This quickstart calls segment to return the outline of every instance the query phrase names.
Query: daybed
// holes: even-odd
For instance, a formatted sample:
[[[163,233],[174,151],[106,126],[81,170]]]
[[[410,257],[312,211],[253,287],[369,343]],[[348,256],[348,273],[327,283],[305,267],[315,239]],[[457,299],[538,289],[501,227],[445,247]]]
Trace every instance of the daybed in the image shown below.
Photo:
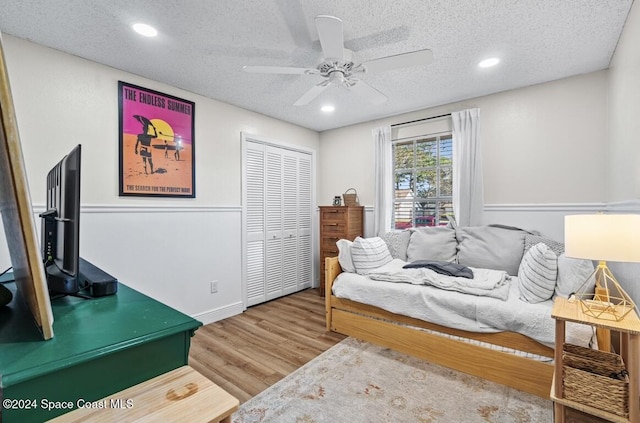
[[[565,297],[576,291],[593,268],[592,262],[575,260],[564,257],[562,244],[519,229],[499,226],[461,228],[426,228],[393,232],[382,238],[357,239],[353,242],[339,240],[340,257],[326,258],[325,267],[327,329],[394,349],[432,362],[543,397],[549,397],[552,378],[554,327],[550,312],[554,297],[558,295]],[[373,280],[377,273],[395,276],[403,264],[421,260],[454,263],[479,275],[483,268],[505,273],[509,291],[507,301],[450,291],[438,287]],[[567,342],[593,346],[597,344],[592,328],[574,323]],[[464,305],[460,310],[447,312],[456,298]],[[536,278],[543,272],[553,285],[546,286]],[[597,334],[600,345],[606,345],[606,334]],[[549,267],[543,271],[536,268],[541,260]],[[513,318],[505,317],[501,307],[507,307]],[[402,295],[407,295],[404,300],[396,301]],[[503,323],[512,329],[506,330]],[[442,313],[432,313],[433,309]]]

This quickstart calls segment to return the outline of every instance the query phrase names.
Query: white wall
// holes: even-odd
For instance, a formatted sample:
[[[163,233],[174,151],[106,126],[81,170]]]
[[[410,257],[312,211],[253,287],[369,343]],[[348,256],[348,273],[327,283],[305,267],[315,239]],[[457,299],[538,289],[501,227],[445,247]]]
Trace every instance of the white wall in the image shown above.
[[[640,4],[634,2],[610,65],[609,74],[609,116],[610,124],[608,137],[610,145],[608,191],[610,201],[623,201],[631,199],[640,199]]]
[[[608,71],[609,83],[609,155],[608,198],[611,210],[627,213],[640,213],[640,4],[634,1]],[[609,263],[611,270],[636,303],[640,305],[640,263]]]
[[[602,202],[606,197],[606,176],[607,138],[607,71],[602,71],[482,97],[321,133],[321,143],[319,175],[320,185],[318,204],[328,204],[334,196],[353,186],[358,190],[362,204],[374,204],[373,141],[370,129],[383,124],[394,124],[474,107],[481,108],[481,132],[484,162],[485,204],[563,203]]]
[[[607,70],[509,91],[342,128],[321,133],[318,204],[329,204],[332,198],[350,187],[356,187],[363,205],[374,204],[374,154],[371,128],[385,124],[390,125],[475,107],[480,108],[485,200],[485,222],[506,224],[540,231],[544,234],[559,240],[563,239],[563,215],[575,212],[595,212],[605,207],[607,180]],[[365,216],[370,222],[373,218],[373,209]]]
[[[83,144],[82,177],[81,255],[115,276],[121,281],[188,314],[210,321],[241,311],[241,130],[313,150],[319,147],[318,133],[188,92],[9,36],[4,36],[3,41],[32,199],[36,213],[44,208],[46,172],[77,143]],[[118,79],[195,102],[196,199],[118,197]],[[0,242],[0,269],[10,265],[6,244]],[[219,294],[210,294],[209,282],[219,280]]]

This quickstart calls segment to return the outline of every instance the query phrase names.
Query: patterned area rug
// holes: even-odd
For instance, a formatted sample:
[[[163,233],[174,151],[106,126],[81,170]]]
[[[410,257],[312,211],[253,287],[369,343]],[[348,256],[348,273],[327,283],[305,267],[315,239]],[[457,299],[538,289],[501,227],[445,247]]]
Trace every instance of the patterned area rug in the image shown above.
[[[549,422],[553,420],[551,402],[498,384],[452,370],[385,348],[351,338],[347,338],[307,364],[242,405],[232,418],[234,423],[282,422],[286,423],[355,422],[422,422],[426,423],[447,422],[518,422]]]

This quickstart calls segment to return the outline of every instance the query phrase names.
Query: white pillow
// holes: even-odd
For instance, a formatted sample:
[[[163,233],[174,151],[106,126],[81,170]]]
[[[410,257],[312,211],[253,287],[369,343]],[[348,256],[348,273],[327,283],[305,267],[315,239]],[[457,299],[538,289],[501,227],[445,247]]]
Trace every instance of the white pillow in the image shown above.
[[[556,282],[558,268],[557,257],[555,253],[544,243],[539,243],[534,246],[524,255],[518,271],[519,286],[521,294],[521,299],[530,303],[538,303],[549,299],[553,296]]]
[[[498,226],[469,226],[456,228],[456,238],[458,242],[457,251],[458,263],[468,267],[502,270],[506,271],[509,275],[516,276],[523,257],[524,249],[524,239],[527,232],[521,230]]]
[[[354,241],[351,247],[351,254],[356,273],[364,275],[370,271],[378,268],[388,263],[393,260],[386,244],[381,237],[365,238],[357,237]]]
[[[579,259],[566,257],[565,254],[561,254],[558,259],[558,275],[555,290],[555,295],[565,298],[568,298],[570,294],[579,292],[579,290],[588,293],[594,292],[595,279],[592,278],[589,286],[585,286],[582,290],[580,289],[594,269],[593,261],[589,260]]]
[[[553,240],[544,236],[531,234],[526,234],[524,241],[525,242],[524,249],[525,254],[531,247],[541,242],[547,245],[556,255],[556,256],[560,256],[564,251],[565,247],[564,243]]]
[[[455,262],[457,251],[457,243],[455,230],[447,227],[422,227],[413,230],[408,244],[407,253],[407,261],[412,262],[420,260],[425,260],[451,262]]]
[[[386,243],[392,257],[392,258],[407,261],[407,250],[409,242],[412,232],[406,229],[401,231],[397,230],[393,230],[384,234],[383,234],[382,238]]]
[[[352,273],[356,273],[352,258],[351,250],[353,242],[349,240],[345,239],[339,239],[336,243],[338,250],[338,259],[341,267],[344,272]]]

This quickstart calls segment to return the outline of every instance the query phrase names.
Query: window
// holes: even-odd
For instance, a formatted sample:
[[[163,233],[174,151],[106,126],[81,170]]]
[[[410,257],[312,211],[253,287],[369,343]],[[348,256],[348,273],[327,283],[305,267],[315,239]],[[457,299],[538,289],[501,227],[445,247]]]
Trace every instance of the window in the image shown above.
[[[446,225],[453,220],[452,185],[452,134],[448,132],[407,139],[397,140],[392,143],[394,183],[394,203],[393,228],[398,229],[404,229],[413,227]]]

